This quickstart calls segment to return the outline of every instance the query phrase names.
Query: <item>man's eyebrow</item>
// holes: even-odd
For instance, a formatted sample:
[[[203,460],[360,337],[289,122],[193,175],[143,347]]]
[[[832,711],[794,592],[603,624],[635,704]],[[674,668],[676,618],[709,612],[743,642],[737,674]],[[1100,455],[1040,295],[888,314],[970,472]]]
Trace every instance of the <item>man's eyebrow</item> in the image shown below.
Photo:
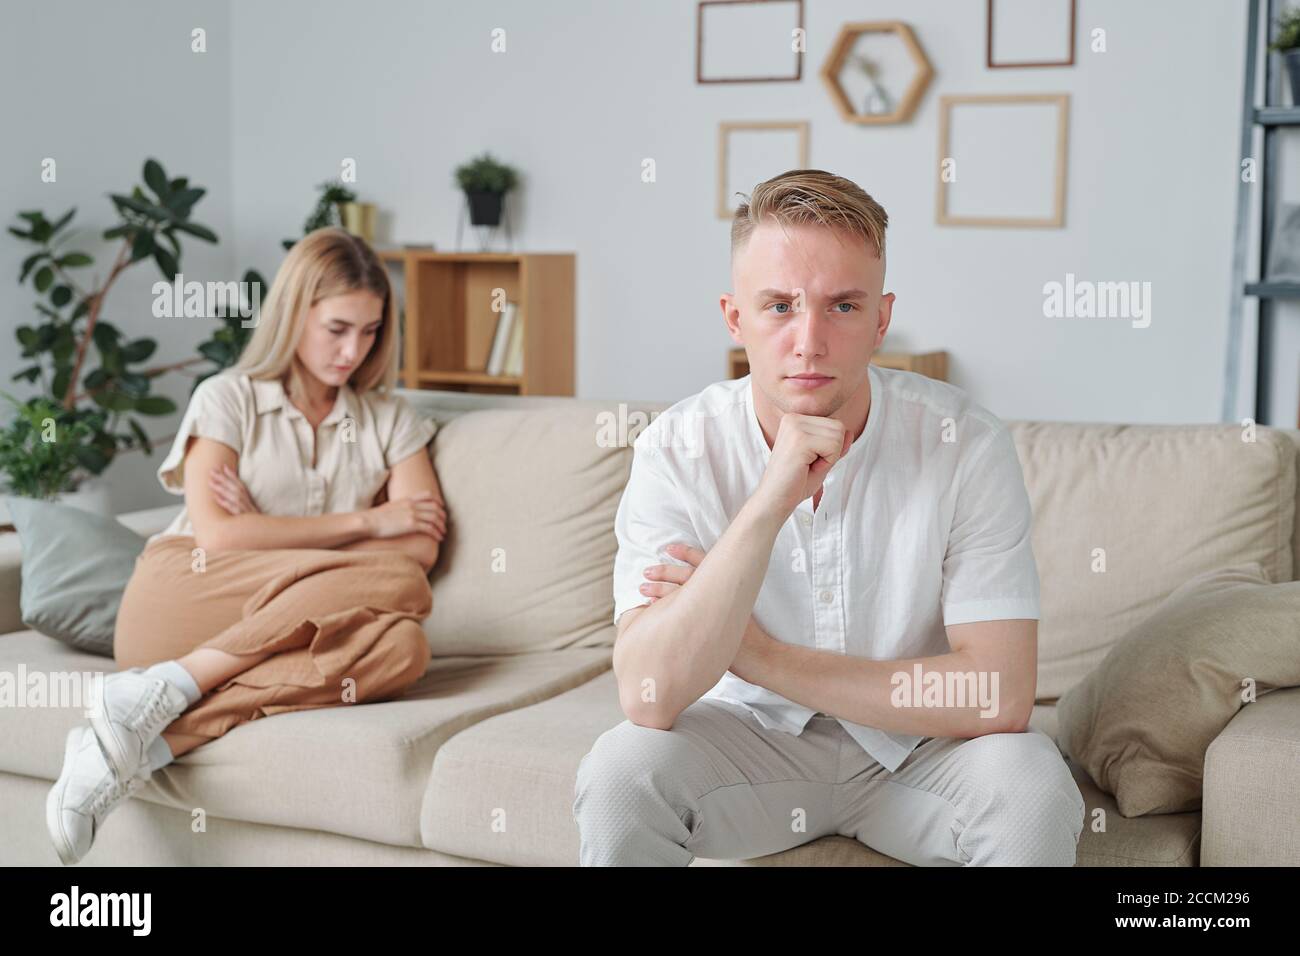
[[[834,300],[869,298],[869,292],[859,289],[850,289],[837,292],[829,297]],[[794,298],[794,293],[770,288],[762,290],[757,294],[759,298],[773,297],[778,298]]]

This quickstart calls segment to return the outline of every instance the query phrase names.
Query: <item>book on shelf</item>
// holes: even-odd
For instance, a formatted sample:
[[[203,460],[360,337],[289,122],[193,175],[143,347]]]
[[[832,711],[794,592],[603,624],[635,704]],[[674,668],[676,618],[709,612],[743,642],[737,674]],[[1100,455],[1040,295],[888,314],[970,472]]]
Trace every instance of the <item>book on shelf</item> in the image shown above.
[[[466,369],[487,371],[494,346],[497,328],[503,317],[504,312],[489,312],[483,322],[470,322],[466,330],[467,339],[466,346]]]
[[[504,364],[503,374],[516,377],[522,375],[523,369],[523,336],[524,315],[517,311],[511,331]]]
[[[504,310],[498,316],[491,347],[485,370],[489,375],[501,375],[504,365],[512,329],[515,324],[517,309],[516,303],[507,300]]]

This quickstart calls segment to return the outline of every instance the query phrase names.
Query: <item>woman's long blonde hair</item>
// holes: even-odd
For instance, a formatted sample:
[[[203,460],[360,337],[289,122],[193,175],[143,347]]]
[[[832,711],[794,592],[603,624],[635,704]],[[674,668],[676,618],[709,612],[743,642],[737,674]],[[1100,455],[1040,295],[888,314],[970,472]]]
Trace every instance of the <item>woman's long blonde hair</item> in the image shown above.
[[[384,265],[364,240],[336,226],[315,230],[294,245],[280,267],[262,305],[257,327],[233,368],[255,379],[285,379],[290,394],[302,394],[294,357],[309,309],[324,298],[359,291],[371,291],[383,300],[382,323],[370,352],[349,378],[349,384],[358,395],[372,388],[390,392],[397,382],[398,335],[396,303],[392,285]]]

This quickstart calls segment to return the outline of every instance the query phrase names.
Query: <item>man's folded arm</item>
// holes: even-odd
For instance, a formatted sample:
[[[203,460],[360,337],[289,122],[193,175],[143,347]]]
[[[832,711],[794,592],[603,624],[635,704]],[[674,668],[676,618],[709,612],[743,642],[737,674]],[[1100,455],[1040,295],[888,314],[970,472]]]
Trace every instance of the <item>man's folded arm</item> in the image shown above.
[[[931,657],[890,660],[871,659],[773,641],[756,662],[757,670],[745,678],[809,709],[891,733],[937,737],[971,738],[993,733],[1024,732],[1034,703],[1037,620],[992,620],[965,623],[946,628],[952,651]],[[941,690],[936,700],[927,688],[928,681]]]
[[[715,685],[734,661],[761,585],[781,522],[747,503],[685,584],[648,607],[636,606],[645,600],[639,591],[645,567],[671,560],[660,553],[667,544],[679,542],[700,546],[685,506],[685,495],[668,474],[658,449],[638,447],[614,526],[620,547],[615,562],[614,584],[618,629],[613,660],[623,712],[633,723],[661,729],[670,729],[679,714]]]

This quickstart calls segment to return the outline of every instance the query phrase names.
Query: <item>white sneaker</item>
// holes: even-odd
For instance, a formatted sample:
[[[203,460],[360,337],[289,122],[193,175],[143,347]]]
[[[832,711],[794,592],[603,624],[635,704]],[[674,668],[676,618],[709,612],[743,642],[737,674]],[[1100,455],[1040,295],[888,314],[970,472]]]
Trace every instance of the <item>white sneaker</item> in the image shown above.
[[[59,777],[49,792],[46,801],[46,821],[49,834],[60,860],[65,864],[75,864],[89,851],[103,819],[124,799],[132,794],[149,776],[148,770],[142,775],[129,778],[119,778],[108,764],[92,730],[88,726],[80,725],[71,730],[66,738],[64,763]]]
[[[148,748],[164,729],[189,707],[183,692],[163,679],[146,676],[141,667],[128,670],[107,675],[104,679],[102,697],[88,718],[105,756],[119,778],[128,779],[148,769]]]

